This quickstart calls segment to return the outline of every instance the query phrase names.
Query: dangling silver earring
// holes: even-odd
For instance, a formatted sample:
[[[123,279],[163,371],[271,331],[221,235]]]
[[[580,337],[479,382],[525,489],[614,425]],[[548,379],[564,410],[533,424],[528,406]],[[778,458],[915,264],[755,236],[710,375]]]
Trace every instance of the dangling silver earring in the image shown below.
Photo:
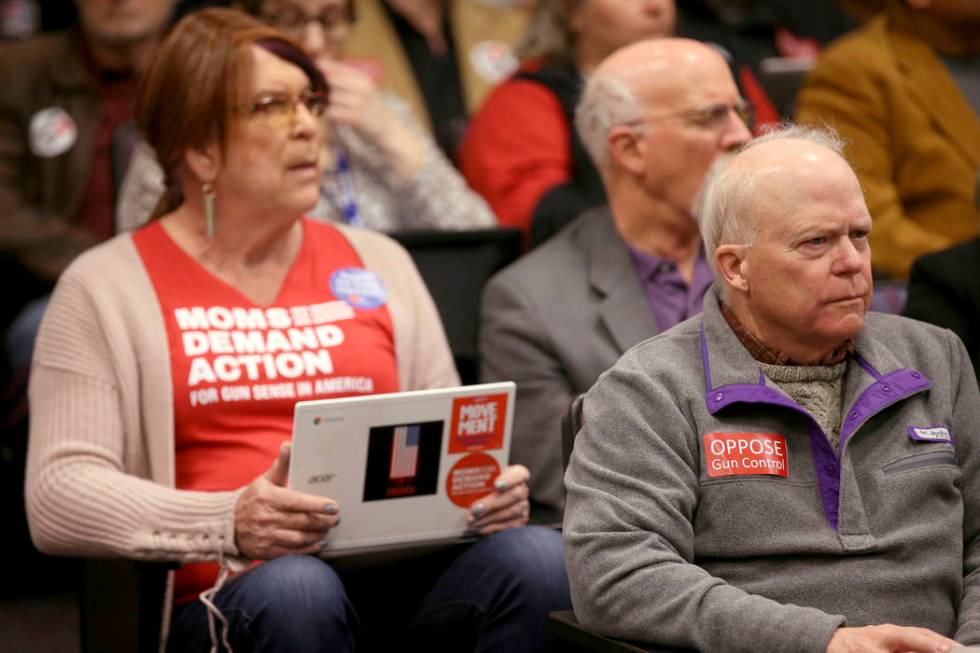
[[[215,207],[216,195],[212,182],[204,182],[202,185],[203,203],[205,223],[205,231],[206,237],[210,239],[214,237],[216,230],[216,222]]]

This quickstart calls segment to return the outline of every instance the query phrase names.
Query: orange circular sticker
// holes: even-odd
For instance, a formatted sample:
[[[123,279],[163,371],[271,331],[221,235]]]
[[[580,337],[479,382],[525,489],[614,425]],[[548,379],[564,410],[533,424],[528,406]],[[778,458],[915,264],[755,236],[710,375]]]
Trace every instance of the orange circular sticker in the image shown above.
[[[463,457],[452,466],[447,477],[447,495],[454,504],[463,508],[468,508],[478,499],[484,496],[493,490],[493,483],[500,472],[500,467],[496,459],[485,453],[473,453]]]

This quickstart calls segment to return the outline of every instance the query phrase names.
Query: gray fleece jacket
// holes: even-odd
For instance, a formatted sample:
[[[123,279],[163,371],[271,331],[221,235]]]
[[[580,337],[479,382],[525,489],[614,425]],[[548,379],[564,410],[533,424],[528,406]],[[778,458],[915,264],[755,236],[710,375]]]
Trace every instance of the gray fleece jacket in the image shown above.
[[[706,295],[704,313],[632,348],[595,385],[584,400],[584,421],[566,477],[565,544],[574,609],[579,620],[605,634],[709,651],[824,652],[836,627],[888,623],[926,627],[970,645],[980,642],[980,393],[964,346],[952,332],[895,316],[869,313],[845,373],[840,455],[835,455],[816,420],[766,378],[722,317],[715,288]]]

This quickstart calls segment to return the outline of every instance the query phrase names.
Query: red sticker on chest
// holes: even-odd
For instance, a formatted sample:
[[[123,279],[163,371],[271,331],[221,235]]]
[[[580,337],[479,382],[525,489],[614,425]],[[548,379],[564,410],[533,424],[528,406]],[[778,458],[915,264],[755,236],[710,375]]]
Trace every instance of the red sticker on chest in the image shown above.
[[[713,478],[735,475],[753,475],[764,474],[788,477],[788,462],[785,436],[772,433],[734,432],[732,433],[712,433],[704,435],[704,447],[708,475]]]

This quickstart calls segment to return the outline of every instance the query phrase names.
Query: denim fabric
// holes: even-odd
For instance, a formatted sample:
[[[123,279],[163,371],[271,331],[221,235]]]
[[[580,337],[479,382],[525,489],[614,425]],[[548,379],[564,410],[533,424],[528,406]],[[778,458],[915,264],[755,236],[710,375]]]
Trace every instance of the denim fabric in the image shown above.
[[[6,337],[7,354],[11,369],[16,370],[21,367],[28,365],[31,359],[39,327],[45,311],[50,300],[50,295],[45,295],[27,304],[15,318],[8,330]]]
[[[548,651],[555,647],[547,630],[547,612],[571,607],[560,532],[543,527],[529,526],[494,534],[473,544],[364,571],[341,574],[354,599],[350,601],[338,576],[326,563],[314,557],[294,556],[272,560],[232,580],[217,594],[216,602],[232,624],[230,641],[235,651],[351,651],[353,637],[358,639],[358,653],[388,650],[462,653],[467,651],[519,653]],[[207,651],[210,647],[206,611],[199,601],[175,611],[168,651]],[[363,630],[352,605],[365,616]]]
[[[547,628],[547,614],[552,611],[572,608],[564,562],[561,534],[553,529],[537,526],[528,526],[498,533],[480,540],[461,553],[444,572],[423,602],[411,625],[412,637],[418,650],[456,652],[463,651],[525,653],[558,650]]]
[[[357,628],[357,620],[338,576],[324,561],[312,556],[284,556],[264,563],[230,580],[216,595],[215,603],[229,622],[229,643],[236,652],[254,651],[273,652],[326,652],[347,653],[353,650],[353,633]],[[195,601],[175,610],[168,640],[168,652],[211,651],[207,611],[201,601]],[[216,624],[220,643],[220,622]]]

